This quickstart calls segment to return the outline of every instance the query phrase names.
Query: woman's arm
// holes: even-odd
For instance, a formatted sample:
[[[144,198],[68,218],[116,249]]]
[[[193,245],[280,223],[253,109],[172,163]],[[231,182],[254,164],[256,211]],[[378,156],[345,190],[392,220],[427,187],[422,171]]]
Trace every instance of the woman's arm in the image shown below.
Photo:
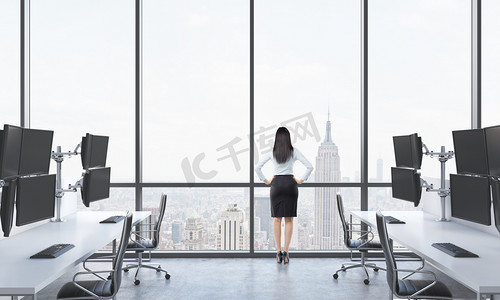
[[[309,177],[313,170],[313,166],[312,165],[298,149],[294,148],[294,154],[296,155],[296,159],[300,161],[306,168],[306,170],[304,174],[301,179],[297,180],[296,178],[297,183],[300,184],[307,180]]]
[[[260,180],[263,181],[267,184],[268,184],[272,181],[267,180],[263,173],[262,172],[262,168],[265,164],[265,163],[271,159],[272,151],[271,152],[265,153],[261,158],[258,163],[255,167],[255,171],[257,174]]]

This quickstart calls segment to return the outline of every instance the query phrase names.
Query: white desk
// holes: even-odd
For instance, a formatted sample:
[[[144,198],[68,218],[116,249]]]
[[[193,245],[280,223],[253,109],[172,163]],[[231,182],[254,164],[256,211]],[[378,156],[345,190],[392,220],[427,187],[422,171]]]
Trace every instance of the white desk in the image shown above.
[[[31,229],[10,237],[0,240],[0,295],[9,296],[31,295],[36,300],[36,293],[81,262],[122,234],[123,221],[115,224],[102,224],[98,222],[112,215],[125,215],[125,211],[87,211],[85,212],[77,212],[65,217],[66,222],[50,222]],[[30,256],[56,243],[73,243],[76,246],[55,259],[29,259]],[[147,211],[135,211],[133,215],[133,224],[139,223],[151,214]]]
[[[390,238],[407,247],[412,251],[448,275],[473,290],[477,292],[477,299],[481,299],[482,295],[500,294],[500,236],[480,231],[452,221],[448,222],[437,222],[435,216],[419,211],[384,211],[383,215],[390,215],[406,222],[406,224],[387,224],[387,228]],[[465,249],[477,254],[479,258],[461,258],[453,257],[435,248],[431,244],[437,242],[450,242]],[[357,216],[376,230],[376,211],[351,211],[352,215]]]

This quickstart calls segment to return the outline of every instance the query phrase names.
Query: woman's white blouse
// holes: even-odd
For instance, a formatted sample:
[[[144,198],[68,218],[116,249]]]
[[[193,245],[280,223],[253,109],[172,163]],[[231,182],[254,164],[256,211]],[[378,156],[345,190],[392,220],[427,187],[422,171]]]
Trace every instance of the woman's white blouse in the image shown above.
[[[306,171],[301,179],[305,181],[308,179],[313,169],[312,165],[298,149],[294,147],[292,158],[284,163],[278,163],[273,155],[272,150],[264,154],[259,161],[255,168],[255,171],[262,182],[266,179],[266,178],[262,172],[262,168],[270,159],[273,163],[274,167],[274,175],[293,175],[293,167],[294,163],[298,160],[306,167]]]

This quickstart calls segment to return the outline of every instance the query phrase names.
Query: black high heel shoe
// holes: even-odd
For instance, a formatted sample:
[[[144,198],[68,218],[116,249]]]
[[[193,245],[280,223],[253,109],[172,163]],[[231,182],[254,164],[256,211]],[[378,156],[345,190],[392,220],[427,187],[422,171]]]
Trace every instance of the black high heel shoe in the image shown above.
[[[283,251],[283,260],[284,264],[288,264],[289,262],[289,254],[285,251]]]
[[[281,264],[283,261],[283,252],[279,251],[281,252],[277,252],[276,257],[277,259],[277,263]]]

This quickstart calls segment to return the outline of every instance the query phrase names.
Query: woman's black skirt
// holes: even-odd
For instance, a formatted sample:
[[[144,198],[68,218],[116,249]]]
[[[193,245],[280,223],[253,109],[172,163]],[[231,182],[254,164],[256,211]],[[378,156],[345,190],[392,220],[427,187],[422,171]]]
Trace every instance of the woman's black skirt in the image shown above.
[[[271,213],[271,217],[297,217],[297,208],[298,190],[297,183],[293,177],[293,175],[275,175],[271,183],[270,193]]]

